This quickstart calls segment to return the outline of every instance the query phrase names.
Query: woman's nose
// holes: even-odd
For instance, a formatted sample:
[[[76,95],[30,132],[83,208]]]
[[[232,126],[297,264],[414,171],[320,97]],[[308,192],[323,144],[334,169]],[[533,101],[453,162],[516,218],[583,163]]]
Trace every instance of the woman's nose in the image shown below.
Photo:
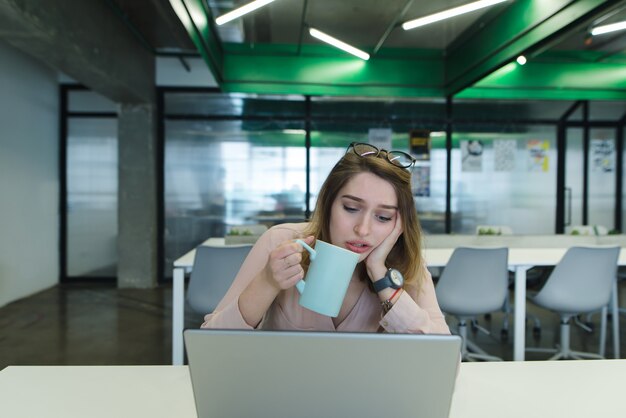
[[[370,229],[370,225],[369,220],[365,217],[359,220],[356,224],[354,228],[355,233],[360,236],[365,236],[369,234]]]

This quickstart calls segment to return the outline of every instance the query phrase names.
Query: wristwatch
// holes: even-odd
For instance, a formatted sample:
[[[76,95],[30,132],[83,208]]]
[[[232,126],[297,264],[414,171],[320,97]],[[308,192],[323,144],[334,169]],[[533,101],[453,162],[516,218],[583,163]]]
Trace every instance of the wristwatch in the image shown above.
[[[377,293],[387,288],[399,289],[404,284],[404,279],[401,273],[397,269],[390,268],[382,279],[378,280],[373,283],[373,288]]]

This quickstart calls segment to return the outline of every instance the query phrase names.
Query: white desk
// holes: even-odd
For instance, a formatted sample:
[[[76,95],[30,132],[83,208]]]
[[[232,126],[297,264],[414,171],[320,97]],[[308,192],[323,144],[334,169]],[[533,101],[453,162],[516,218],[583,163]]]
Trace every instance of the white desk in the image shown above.
[[[11,366],[0,371],[0,416],[15,418],[113,418],[197,418],[188,368],[183,366]],[[626,378],[626,360],[593,360],[595,361],[462,363],[460,369],[452,402],[450,418],[551,418],[555,417],[584,418],[595,416],[606,418],[623,418],[626,414],[626,405],[622,401]]]
[[[534,266],[549,266],[556,265],[565,253],[568,248],[509,248],[509,268],[515,271],[514,313],[513,357],[514,361],[523,361],[525,357],[525,328],[526,306],[526,271]],[[184,325],[184,274],[192,269],[196,250],[191,250],[174,262],[173,283],[172,365],[183,365],[184,349],[182,333]],[[611,300],[612,320],[613,351],[616,359],[620,357],[619,323],[617,286],[615,282]],[[442,267],[446,265],[454,249],[450,248],[426,248],[423,252],[427,265],[434,267]],[[224,245],[224,238],[211,238],[201,245]],[[622,248],[618,262],[619,265],[626,265],[626,249]]]

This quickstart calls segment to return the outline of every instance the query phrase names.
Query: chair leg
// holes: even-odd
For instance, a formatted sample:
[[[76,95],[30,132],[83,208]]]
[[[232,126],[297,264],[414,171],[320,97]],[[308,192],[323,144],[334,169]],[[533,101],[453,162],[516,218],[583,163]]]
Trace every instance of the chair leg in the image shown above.
[[[599,344],[599,350],[598,355],[603,358],[605,357],[606,347],[607,325],[608,308],[606,306],[602,308],[601,313],[600,339]]]
[[[468,352],[467,347],[467,326],[465,320],[460,320],[458,326],[458,335],[462,338],[461,353],[462,359],[466,359],[467,357]]]
[[[601,355],[594,353],[584,352],[574,351],[570,351],[569,353],[569,357],[575,359],[583,360],[584,359],[604,359],[605,357]]]
[[[560,331],[561,337],[560,346],[555,355],[548,360],[571,359],[602,359],[605,357],[601,354],[583,352],[571,350],[570,343],[570,317],[562,317],[561,320]],[[603,317],[606,318],[606,308],[603,308]],[[601,347],[601,351],[605,348]]]
[[[589,333],[593,333],[593,329],[588,325],[584,323],[576,316],[575,318],[574,316],[574,323],[579,327],[585,331]]]
[[[502,359],[498,357],[487,354],[484,350],[480,349],[478,346],[467,338],[467,325],[465,320],[459,320],[458,329],[458,335],[462,337],[461,355],[463,360],[470,361],[480,360],[489,361],[502,361]]]

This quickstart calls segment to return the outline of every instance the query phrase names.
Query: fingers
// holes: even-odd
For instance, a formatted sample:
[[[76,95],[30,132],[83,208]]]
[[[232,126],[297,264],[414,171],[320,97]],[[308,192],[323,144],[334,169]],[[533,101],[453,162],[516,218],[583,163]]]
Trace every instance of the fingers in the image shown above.
[[[400,215],[398,211],[394,226],[389,234],[368,256],[365,261],[369,269],[380,267],[384,268],[387,257],[400,236],[403,232],[403,223]]]
[[[286,289],[293,286],[304,277],[304,270],[301,265],[303,248],[299,243],[289,241],[276,248],[270,255],[268,263],[272,277],[280,289]],[[314,242],[314,237],[310,236],[302,240],[310,245]]]
[[[394,244],[402,233],[403,233],[403,222],[399,213],[396,219],[396,223],[392,232],[392,235],[394,235]]]

